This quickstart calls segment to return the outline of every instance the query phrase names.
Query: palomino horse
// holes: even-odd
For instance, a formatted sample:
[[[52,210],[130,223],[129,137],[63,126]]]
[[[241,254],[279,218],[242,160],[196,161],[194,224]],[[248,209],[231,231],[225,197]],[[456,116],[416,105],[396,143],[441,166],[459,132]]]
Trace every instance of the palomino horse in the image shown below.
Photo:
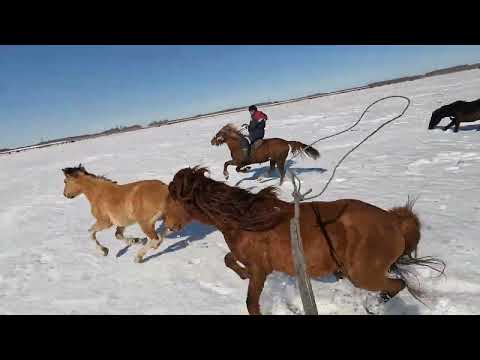
[[[246,139],[242,133],[232,124],[226,124],[211,140],[212,145],[218,146],[226,143],[231,153],[232,159],[224,163],[224,175],[227,180],[229,176],[227,169],[229,165],[236,165],[236,172],[244,172],[248,169],[242,169],[242,167],[252,164],[262,163],[270,161],[270,168],[267,175],[270,176],[277,165],[280,173],[280,186],[283,182],[286,170],[285,165],[286,159],[289,153],[290,149],[294,155],[298,153],[305,154],[311,158],[315,159],[319,158],[320,154],[315,148],[296,141],[287,141],[279,138],[263,139],[261,144],[255,148],[250,157],[247,157],[244,151]]]
[[[164,216],[169,193],[167,185],[158,180],[146,180],[120,185],[111,180],[88,173],[83,165],[77,167],[61,169],[65,176],[64,196],[70,199],[84,193],[91,205],[91,211],[97,222],[88,230],[91,234],[91,239],[95,241],[97,248],[105,257],[108,253],[108,249],[100,244],[96,237],[96,233],[109,228],[113,225],[117,226],[115,237],[124,241],[129,245],[136,243],[140,239],[123,237],[125,227],[138,223],[143,232],[148,236],[148,242],[136,255],[135,262],[142,262],[145,255],[151,248],[156,249],[163,242],[164,232],[159,239],[155,229],[155,222]]]
[[[473,101],[469,102],[463,101],[457,101],[447,105],[441,107],[433,112],[429,124],[428,129],[432,129],[436,127],[444,117],[449,117],[452,122],[443,128],[444,132],[454,125],[454,132],[458,132],[460,123],[465,122],[472,122],[480,120],[480,99]]]
[[[410,255],[417,247],[420,239],[420,221],[412,211],[413,203],[386,211],[360,200],[345,199],[329,202],[309,202],[300,204],[300,226],[308,276],[315,278],[338,272],[346,277],[357,287],[368,290],[381,292],[379,301],[385,302],[406,287],[411,290],[398,265],[412,264],[425,265],[442,263],[438,260],[413,259]],[[172,200],[165,217],[165,227],[176,231],[192,219],[216,226],[222,233],[231,252],[225,258],[225,263],[243,279],[249,278],[248,294],[246,302],[249,314],[260,314],[259,299],[267,276],[275,270],[294,276],[295,272],[291,248],[289,223],[294,214],[294,204],[277,199],[273,186],[263,189],[257,194],[213,180],[205,176],[206,169],[196,167],[179,170],[169,185],[169,190]],[[386,274],[391,270],[401,277],[393,279]]]

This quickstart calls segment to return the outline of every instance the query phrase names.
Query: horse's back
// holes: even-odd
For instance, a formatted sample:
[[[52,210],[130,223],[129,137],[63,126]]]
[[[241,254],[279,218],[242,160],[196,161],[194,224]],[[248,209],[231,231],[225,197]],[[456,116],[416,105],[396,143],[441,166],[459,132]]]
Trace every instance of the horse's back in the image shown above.
[[[405,241],[397,222],[393,215],[385,210],[369,203],[354,199],[342,199],[330,202],[316,202],[312,203],[316,213],[316,220],[325,232],[318,231],[316,236],[317,240],[320,235],[324,238],[323,242],[327,241],[331,243],[335,250],[348,267],[352,266],[358,261],[369,263],[379,262],[383,264],[392,263],[402,254],[405,247]]]
[[[459,100],[452,103],[444,106],[439,109],[446,108],[453,112],[460,112],[467,113],[476,112],[480,110],[480,99],[478,99],[473,101],[469,101]]]
[[[333,201],[319,201],[300,204],[300,231],[302,236],[303,246],[308,268],[308,273],[312,276],[322,276],[338,270],[335,261],[332,257],[331,246],[344,264],[350,265],[352,257],[363,262],[386,257],[388,262],[402,252],[403,241],[391,215],[387,211],[368,203],[353,199],[341,199]],[[285,221],[275,229],[275,243],[270,244],[270,262],[275,270],[295,274],[291,256],[290,233],[290,222]]]
[[[388,212],[372,204],[356,199],[339,199],[332,201],[316,201],[311,203],[320,211],[325,211],[333,214],[342,215],[338,213],[355,212],[360,211],[370,213],[386,213]]]
[[[126,204],[133,216],[137,219],[141,218],[148,219],[156,216],[163,212],[168,196],[168,186],[160,180],[144,180],[126,184],[128,186]]]
[[[284,151],[289,149],[288,141],[280,138],[268,138],[266,139],[262,139],[263,141],[261,145],[259,146],[258,150],[262,149],[263,148],[269,148],[271,152],[276,150],[274,149],[279,149],[280,151]]]
[[[385,210],[374,205],[355,199],[340,199],[329,202],[315,202],[311,203],[314,208],[315,216],[328,226],[328,224],[336,224],[347,229],[355,229],[355,231],[364,235],[371,234],[374,232],[384,233],[395,232],[396,222],[392,214]]]

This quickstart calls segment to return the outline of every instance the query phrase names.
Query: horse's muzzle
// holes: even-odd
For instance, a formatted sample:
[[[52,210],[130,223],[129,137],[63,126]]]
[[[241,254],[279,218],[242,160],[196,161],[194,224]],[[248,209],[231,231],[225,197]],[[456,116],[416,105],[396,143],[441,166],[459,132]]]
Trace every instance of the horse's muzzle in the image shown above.
[[[224,138],[222,137],[214,137],[211,141],[211,145],[215,146],[219,146],[219,145],[223,144],[224,140]]]

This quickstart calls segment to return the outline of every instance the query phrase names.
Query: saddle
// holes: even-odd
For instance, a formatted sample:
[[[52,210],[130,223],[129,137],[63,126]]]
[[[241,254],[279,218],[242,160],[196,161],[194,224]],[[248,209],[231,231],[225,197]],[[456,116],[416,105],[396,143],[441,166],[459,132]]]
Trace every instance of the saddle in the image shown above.
[[[250,144],[247,138],[244,138],[244,141],[242,141],[242,149],[244,156],[244,161],[249,161],[252,156],[257,149],[262,145],[264,139],[260,139],[256,140],[253,144]]]

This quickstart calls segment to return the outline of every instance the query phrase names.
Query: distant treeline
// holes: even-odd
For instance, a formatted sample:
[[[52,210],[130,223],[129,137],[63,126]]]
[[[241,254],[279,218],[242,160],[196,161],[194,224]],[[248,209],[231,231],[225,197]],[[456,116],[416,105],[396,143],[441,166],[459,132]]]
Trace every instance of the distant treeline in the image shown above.
[[[130,126],[118,126],[114,128],[97,133],[61,138],[39,142],[39,143],[29,146],[11,149],[8,148],[0,149],[0,153],[6,153],[19,152],[27,150],[31,148],[41,148],[53,145],[60,145],[64,143],[71,143],[77,141],[84,140],[97,137],[138,130],[143,129],[143,127],[139,125],[134,125]]]
[[[451,73],[468,70],[480,69],[480,63],[470,65],[461,65],[447,68],[433,71],[426,73],[422,75],[411,76],[394,79],[377,82],[371,83],[367,86],[371,88],[381,86],[410,81],[416,80],[424,78]]]
[[[428,72],[422,75],[410,76],[387,80],[383,81],[375,82],[362,86],[325,93],[317,93],[293,99],[278,101],[265,102],[256,104],[257,106],[262,107],[274,106],[279,104],[293,102],[344,93],[409,81],[440,75],[468,70],[480,69],[480,63],[472,64],[460,65]],[[32,146],[12,149],[5,148],[0,150],[0,153],[7,153],[24,151],[30,148],[40,148],[55,144],[59,145],[63,143],[72,142],[103,136],[143,129],[141,125],[134,125],[130,126],[118,126],[114,128],[97,133],[63,138],[40,142]],[[215,115],[242,111],[248,108],[249,105],[225,109],[205,114],[199,114],[189,117],[171,120],[165,119],[151,122],[147,127],[155,127],[193,120],[198,118],[215,116]]]
[[[118,126],[114,128],[97,133],[83,135],[70,137],[62,138],[51,140],[40,142],[34,145],[45,145],[60,142],[81,140],[95,137],[120,133],[142,129],[143,127],[139,125],[135,125],[131,126]]]

